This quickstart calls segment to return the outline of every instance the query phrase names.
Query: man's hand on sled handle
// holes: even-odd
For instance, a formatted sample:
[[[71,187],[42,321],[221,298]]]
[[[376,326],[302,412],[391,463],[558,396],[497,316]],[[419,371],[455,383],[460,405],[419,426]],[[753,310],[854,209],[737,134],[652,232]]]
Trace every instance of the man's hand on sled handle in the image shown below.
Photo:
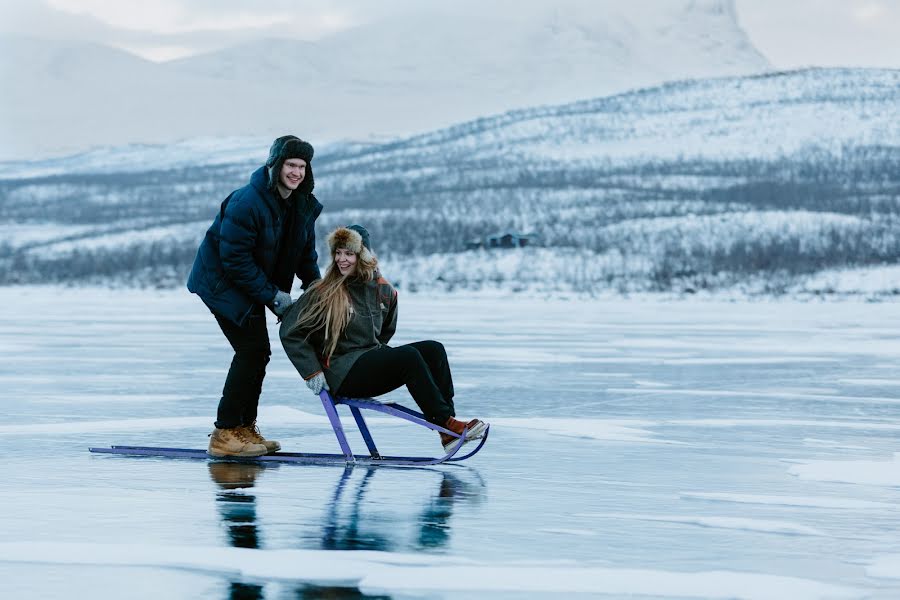
[[[305,381],[307,386],[314,394],[319,395],[323,389],[330,390],[330,389],[323,373],[320,372]]]

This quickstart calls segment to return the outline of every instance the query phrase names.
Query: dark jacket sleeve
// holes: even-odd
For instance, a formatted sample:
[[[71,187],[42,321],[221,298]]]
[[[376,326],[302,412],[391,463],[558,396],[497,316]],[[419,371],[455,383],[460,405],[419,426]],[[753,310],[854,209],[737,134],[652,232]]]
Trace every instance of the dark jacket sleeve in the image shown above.
[[[232,282],[258,304],[267,304],[272,301],[278,290],[259,267],[253,257],[253,252],[259,234],[257,220],[253,214],[251,206],[244,196],[233,198],[226,208],[223,218],[220,233],[219,253],[225,273]]]
[[[307,227],[307,241],[301,254],[296,274],[302,283],[302,289],[307,289],[310,284],[317,279],[321,278],[320,271],[318,265],[318,256],[316,248],[315,223],[315,219],[312,219]]]
[[[304,293],[290,308],[284,316],[279,332],[282,344],[289,359],[303,379],[307,380],[323,370],[317,350],[323,342],[323,336],[321,331],[312,331],[307,327],[300,327],[296,326],[298,316],[303,307],[307,304],[310,298],[309,293]]]
[[[395,333],[397,324],[398,294],[392,287],[388,286],[390,293],[390,298],[387,302],[387,313],[384,318],[380,334],[376,337],[380,343],[387,345]]]

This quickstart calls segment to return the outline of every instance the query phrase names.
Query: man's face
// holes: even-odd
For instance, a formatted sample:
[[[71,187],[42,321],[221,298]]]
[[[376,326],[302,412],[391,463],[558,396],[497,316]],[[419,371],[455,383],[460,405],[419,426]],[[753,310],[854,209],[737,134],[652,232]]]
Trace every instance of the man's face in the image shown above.
[[[305,160],[298,158],[292,158],[284,161],[279,178],[279,182],[282,187],[290,191],[296,190],[305,177],[307,165]]]

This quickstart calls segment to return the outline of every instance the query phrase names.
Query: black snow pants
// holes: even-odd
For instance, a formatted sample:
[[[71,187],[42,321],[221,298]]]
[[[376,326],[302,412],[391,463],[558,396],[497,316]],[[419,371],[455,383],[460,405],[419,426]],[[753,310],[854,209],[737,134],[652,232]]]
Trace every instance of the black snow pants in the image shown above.
[[[235,353],[228,372],[219,404],[215,426],[219,429],[250,425],[256,420],[259,400],[266,368],[271,356],[271,350],[266,323],[265,307],[259,305],[254,308],[242,327],[229,320],[214,313],[215,318],[232,347]]]
[[[453,400],[454,392],[451,373],[445,349],[441,343],[429,340],[395,347],[382,347],[367,351],[356,360],[336,393],[341,396],[350,398],[375,397],[387,393],[405,385],[422,412],[431,423],[443,425],[447,418],[455,415]]]

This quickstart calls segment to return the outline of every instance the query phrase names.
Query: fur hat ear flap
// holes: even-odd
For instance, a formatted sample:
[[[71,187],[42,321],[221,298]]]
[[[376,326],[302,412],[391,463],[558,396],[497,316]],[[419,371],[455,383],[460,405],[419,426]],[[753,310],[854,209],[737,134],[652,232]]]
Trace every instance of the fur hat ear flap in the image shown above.
[[[347,226],[347,228],[355,231],[361,235],[362,241],[364,247],[371,250],[370,239],[370,235],[368,231],[364,226],[357,224],[352,224]]]

